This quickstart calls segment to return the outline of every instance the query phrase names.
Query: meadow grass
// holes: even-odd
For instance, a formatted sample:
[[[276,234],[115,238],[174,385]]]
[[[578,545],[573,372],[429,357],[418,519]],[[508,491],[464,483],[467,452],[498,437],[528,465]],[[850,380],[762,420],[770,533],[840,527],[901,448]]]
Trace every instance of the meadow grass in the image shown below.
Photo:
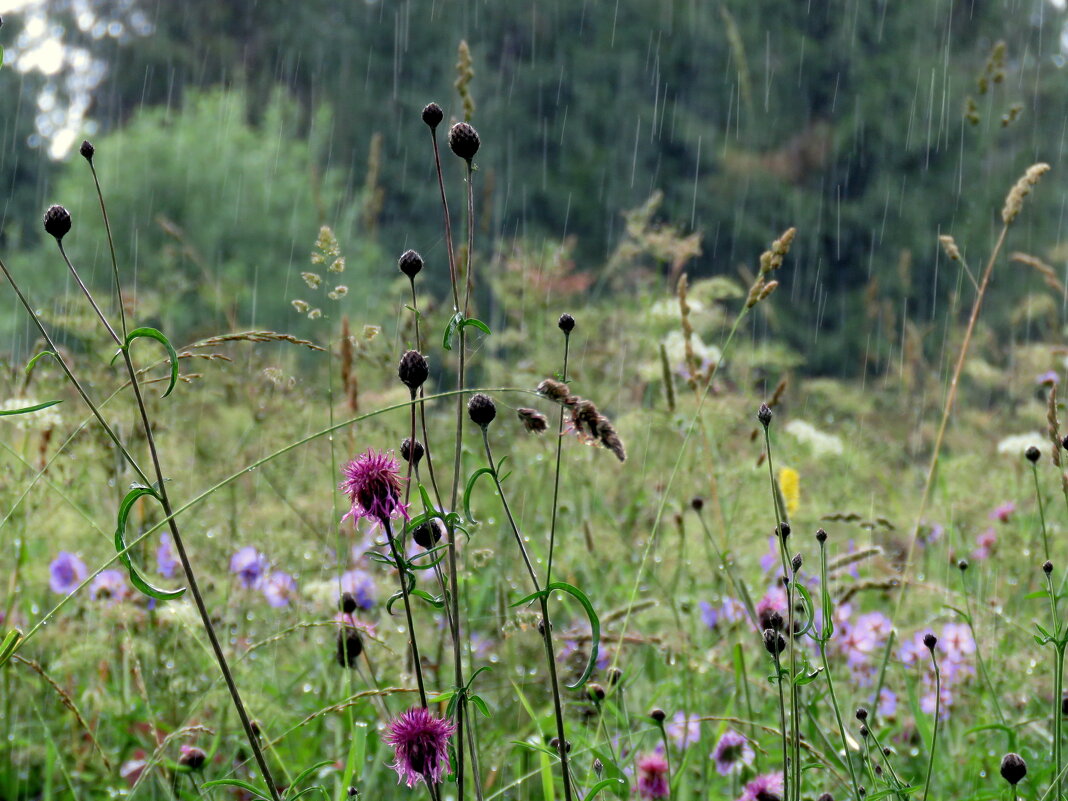
[[[70,269],[93,313],[55,340],[56,321],[23,298],[47,355],[9,367],[10,399],[0,435],[4,469],[4,571],[0,578],[0,799],[369,796],[416,793],[435,799],[737,798],[758,801],[814,799],[1061,797],[1062,677],[1068,626],[1062,619],[1068,480],[1062,474],[1057,372],[1036,382],[1033,361],[1004,355],[982,332],[981,305],[1012,225],[1043,170],[1037,164],[1008,192],[1001,235],[941,363],[917,362],[858,384],[802,377],[775,361],[774,344],[756,336],[779,283],[789,281],[792,228],[770,243],[746,286],[722,278],[591,301],[568,285],[568,267],[531,257],[481,259],[474,238],[478,135],[466,122],[450,127],[447,144],[464,163],[464,243],[455,248],[437,129],[443,118],[432,104],[422,114],[433,140],[447,245],[435,261],[409,251],[383,276],[397,302],[374,320],[344,318],[344,245],[323,229],[303,274],[308,293],[293,306],[319,326],[315,341],[276,331],[229,332],[176,348],[122,301],[122,265],[113,263],[113,286],[94,295],[61,248],[71,218],[53,206],[44,222],[59,246],[54,270]],[[969,356],[998,371],[994,384],[968,379]],[[2,265],[20,298],[19,265]],[[1038,348],[1045,369],[1055,364],[1053,347]]]

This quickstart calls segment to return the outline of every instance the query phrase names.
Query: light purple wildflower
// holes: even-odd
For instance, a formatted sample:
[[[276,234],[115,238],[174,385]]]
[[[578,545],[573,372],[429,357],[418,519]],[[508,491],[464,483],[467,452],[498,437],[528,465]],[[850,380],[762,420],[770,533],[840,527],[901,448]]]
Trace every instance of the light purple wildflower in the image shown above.
[[[970,629],[967,624],[959,623],[946,623],[938,640],[945,651],[946,658],[951,661],[962,661],[968,656],[975,653],[976,645]]]
[[[1004,523],[1009,522],[1016,509],[1014,502],[1008,501],[994,508],[989,514],[989,518]]]
[[[390,722],[384,741],[394,749],[395,759],[391,767],[398,773],[399,781],[405,781],[409,789],[420,781],[437,784],[450,770],[448,743],[454,732],[454,725],[447,720],[434,717],[429,711],[420,706],[409,710]]]
[[[679,711],[675,713],[671,721],[665,725],[665,732],[679,750],[683,750],[689,745],[697,742],[700,738],[700,723],[695,715]]]
[[[730,623],[738,622],[745,619],[747,615],[746,609],[743,603],[737,599],[730,597],[726,597],[721,606],[720,613],[721,617],[726,621]]]
[[[258,588],[269,565],[267,558],[253,546],[244,546],[233,554],[230,563],[230,571],[236,575],[244,588],[251,589]]]
[[[82,560],[74,554],[62,550],[50,564],[50,588],[56,593],[66,595],[70,593],[84,580],[88,573],[86,566]]]
[[[897,695],[887,687],[883,687],[880,691],[877,705],[876,714],[881,718],[891,718],[896,714],[897,704]]]
[[[175,556],[169,532],[162,532],[160,539],[160,544],[156,550],[157,566],[158,573],[167,578],[173,577],[175,573],[179,563]]]
[[[973,560],[978,561],[984,560],[990,557],[994,552],[997,542],[997,533],[993,527],[987,529],[977,537],[977,541],[978,547],[972,552],[971,556]]]
[[[89,585],[89,592],[92,599],[107,601],[109,606],[114,604],[124,599],[129,591],[123,574],[117,570],[105,570],[98,574]]]
[[[784,790],[784,779],[782,771],[759,775],[745,785],[743,792],[737,801],[781,801]]]
[[[899,657],[906,666],[915,666],[927,663],[930,659],[930,653],[923,641],[925,632],[921,631],[916,631],[911,640],[903,642],[898,652]]]
[[[297,593],[297,582],[288,574],[281,571],[274,571],[263,581],[262,588],[264,595],[271,606],[276,608],[288,606],[291,600]]]
[[[948,718],[954,700],[951,688],[943,684],[940,691],[939,719],[943,720]],[[920,707],[924,714],[933,715],[935,711],[936,703],[936,697],[933,687],[921,698]]]
[[[1055,386],[1059,384],[1059,374],[1054,370],[1050,370],[1037,376],[1036,381],[1037,384],[1044,385]]]
[[[739,772],[746,766],[751,765],[755,758],[755,753],[747,737],[731,729],[727,729],[717,743],[711,755],[716,764],[716,769],[719,774],[724,776]]]
[[[667,760],[663,755],[654,752],[639,757],[636,764],[639,773],[637,787],[640,796],[648,801],[655,799],[666,798],[670,797],[670,789],[668,773],[669,769]]]
[[[343,574],[339,580],[341,591],[350,593],[355,600],[358,609],[369,610],[374,606],[376,598],[376,588],[372,575],[360,569],[352,569]]]
[[[338,488],[350,497],[351,509],[342,519],[352,518],[354,523],[361,518],[370,518],[374,525],[382,524],[393,518],[409,519],[406,505],[401,502],[401,481],[398,463],[391,453],[369,450],[342,467],[344,478]]]
[[[761,569],[764,573],[770,572],[777,567],[781,567],[782,559],[780,552],[778,539],[774,534],[768,537],[768,550],[765,554],[761,556],[759,561]]]
[[[714,630],[718,621],[719,614],[715,608],[707,601],[700,601],[699,606],[701,613],[702,622],[710,629]]]

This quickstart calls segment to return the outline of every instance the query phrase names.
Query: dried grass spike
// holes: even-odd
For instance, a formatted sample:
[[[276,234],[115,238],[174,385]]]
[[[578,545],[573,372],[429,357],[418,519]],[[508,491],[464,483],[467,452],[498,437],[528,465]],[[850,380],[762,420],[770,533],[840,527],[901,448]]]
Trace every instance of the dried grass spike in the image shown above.
[[[1022,209],[1024,199],[1038,183],[1042,176],[1050,170],[1050,165],[1040,161],[1030,167],[1011,189],[1006,197],[1002,215],[1003,222],[1007,225],[1013,221]]]

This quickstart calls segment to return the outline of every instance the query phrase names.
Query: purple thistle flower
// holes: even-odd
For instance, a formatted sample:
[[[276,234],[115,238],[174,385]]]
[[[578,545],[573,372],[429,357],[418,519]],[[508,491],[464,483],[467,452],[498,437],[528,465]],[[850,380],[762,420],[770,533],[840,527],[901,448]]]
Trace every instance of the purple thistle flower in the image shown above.
[[[689,744],[696,743],[700,738],[700,722],[691,713],[684,713],[680,711],[674,715],[672,721],[665,726],[665,732],[679,750],[684,750]]]
[[[281,571],[274,571],[262,582],[262,588],[264,595],[271,606],[278,608],[288,606],[292,597],[297,594],[297,582],[288,574]]]
[[[752,764],[755,758],[755,753],[747,738],[732,729],[727,729],[717,743],[711,755],[716,764],[716,769],[719,774],[725,776],[729,775],[733,772],[740,772],[744,767]]]
[[[1050,370],[1037,376],[1036,381],[1037,384],[1051,386],[1055,386],[1059,384],[1059,374],[1054,370]]]
[[[369,610],[374,606],[376,599],[376,588],[372,575],[360,569],[352,569],[341,575],[339,583],[342,592],[349,592],[355,600],[357,608]]]
[[[230,571],[236,575],[244,588],[253,589],[258,587],[268,566],[267,558],[252,546],[245,546],[235,552],[230,561]]]
[[[50,588],[56,593],[66,595],[70,593],[84,580],[88,573],[86,566],[82,560],[74,554],[62,550],[50,564]]]
[[[781,801],[784,790],[783,772],[779,772],[763,774],[756,777],[744,787],[743,792],[737,801]]]
[[[448,750],[448,743],[455,730],[451,721],[434,717],[427,709],[415,706],[390,722],[383,741],[394,748],[395,760],[391,767],[398,773],[399,781],[405,781],[409,789],[421,780],[427,783],[439,783],[450,770]]]
[[[637,760],[638,777],[637,788],[641,798],[650,800],[670,797],[670,790],[668,772],[668,762],[662,754],[654,752],[644,755]]]
[[[122,600],[126,597],[129,591],[123,574],[117,570],[105,570],[98,574],[89,585],[90,596],[95,600],[106,600],[109,606]]]
[[[1008,501],[994,508],[989,514],[989,518],[1004,523],[1009,522],[1016,509],[1014,502]]]
[[[364,517],[370,518],[375,525],[400,516],[406,520],[410,519],[405,505],[400,501],[401,481],[397,462],[389,452],[380,453],[369,450],[342,467],[344,479],[339,485],[339,490],[348,494],[352,508],[341,519],[353,518],[354,523]]]
[[[168,532],[162,532],[160,539],[160,544],[156,550],[157,566],[158,573],[167,578],[173,577],[179,564],[172,547],[171,536]]]

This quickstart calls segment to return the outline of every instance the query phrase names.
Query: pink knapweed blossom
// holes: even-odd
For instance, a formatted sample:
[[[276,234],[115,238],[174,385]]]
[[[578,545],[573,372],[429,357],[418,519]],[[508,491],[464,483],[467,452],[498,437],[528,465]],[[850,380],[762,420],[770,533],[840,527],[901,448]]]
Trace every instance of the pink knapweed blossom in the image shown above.
[[[637,788],[640,796],[648,801],[669,797],[670,791],[667,760],[662,754],[654,752],[640,757],[637,761],[638,777]]]
[[[738,801],[781,801],[784,790],[784,779],[782,771],[778,772],[763,774],[756,777],[744,787],[743,792]]]
[[[717,743],[711,755],[716,765],[716,769],[719,774],[724,776],[741,771],[743,767],[751,765],[755,758],[754,750],[746,737],[732,729],[727,729]]]
[[[384,741],[394,749],[395,759],[391,767],[398,773],[399,781],[404,781],[410,789],[419,781],[438,784],[450,770],[448,743],[454,732],[454,726],[449,720],[434,717],[427,709],[415,706],[390,722]]]
[[[352,517],[354,524],[361,518],[370,518],[375,526],[394,518],[410,519],[405,505],[401,500],[402,479],[398,471],[398,463],[390,452],[376,452],[371,448],[342,467],[344,479],[339,485],[339,490],[347,494],[351,503],[350,511],[343,516],[342,520]]]

